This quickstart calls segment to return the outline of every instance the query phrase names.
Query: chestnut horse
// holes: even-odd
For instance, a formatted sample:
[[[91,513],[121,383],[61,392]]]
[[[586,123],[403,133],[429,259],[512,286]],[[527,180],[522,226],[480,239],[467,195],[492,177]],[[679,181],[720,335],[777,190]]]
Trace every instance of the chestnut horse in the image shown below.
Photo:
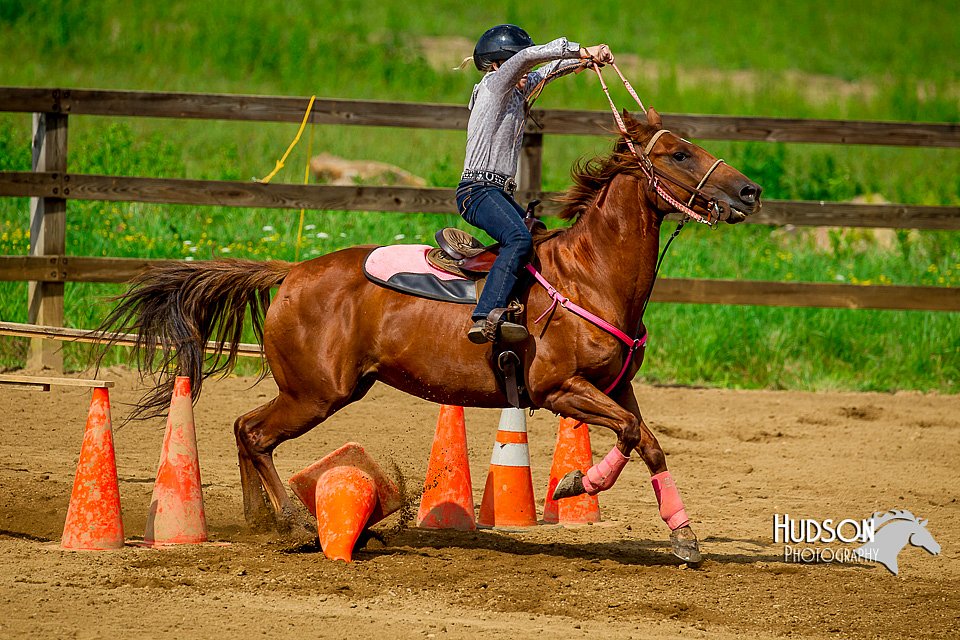
[[[506,407],[508,401],[496,374],[490,345],[475,345],[466,339],[471,307],[409,296],[376,285],[365,278],[361,265],[373,247],[352,247],[300,263],[223,260],[182,262],[149,270],[138,278],[100,328],[140,334],[137,358],[143,370],[160,373],[161,379],[136,408],[138,416],[160,415],[169,401],[173,374],[191,376],[195,398],[205,377],[232,368],[247,308],[279,390],[277,397],[236,419],[235,430],[246,520],[252,525],[270,523],[274,517],[282,532],[302,525],[274,465],[272,451],[283,442],[304,434],[347,405],[362,398],[377,380],[432,402],[474,407]],[[641,326],[642,312],[654,284],[661,224],[680,199],[701,215],[736,224],[760,208],[760,186],[680,136],[663,131],[659,116],[651,109],[644,124],[624,113],[629,140],[621,136],[609,157],[595,159],[574,171],[575,184],[565,196],[564,218],[576,220],[569,228],[535,234],[535,261],[544,277],[567,297],[626,332]],[[644,421],[630,382],[642,363],[642,349],[632,361],[619,384],[608,393],[602,392],[620,376],[628,350],[615,337],[565,310],[557,309],[542,326],[531,322],[553,303],[541,286],[517,292],[526,309],[531,336],[520,346],[530,405],[614,431],[620,453],[637,452],[653,476],[667,471],[663,449]],[[671,533],[675,553],[685,560],[700,559],[696,536],[686,523]],[[643,166],[654,170],[672,198],[654,190]],[[205,358],[203,348],[210,338],[219,345],[219,357]],[[280,285],[271,303],[269,291]],[[629,147],[644,149],[642,157]]]

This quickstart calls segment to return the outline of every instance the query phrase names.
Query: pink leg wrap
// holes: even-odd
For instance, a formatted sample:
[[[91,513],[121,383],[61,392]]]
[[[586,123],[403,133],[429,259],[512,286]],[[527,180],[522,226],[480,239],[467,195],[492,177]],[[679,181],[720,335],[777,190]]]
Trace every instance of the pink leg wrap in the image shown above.
[[[613,486],[622,470],[630,458],[622,454],[615,446],[604,458],[601,462],[590,468],[582,478],[583,487],[589,495],[594,495]]]
[[[661,517],[672,531],[689,524],[690,520],[685,511],[683,503],[675,483],[669,471],[665,471],[650,477],[658,503]]]

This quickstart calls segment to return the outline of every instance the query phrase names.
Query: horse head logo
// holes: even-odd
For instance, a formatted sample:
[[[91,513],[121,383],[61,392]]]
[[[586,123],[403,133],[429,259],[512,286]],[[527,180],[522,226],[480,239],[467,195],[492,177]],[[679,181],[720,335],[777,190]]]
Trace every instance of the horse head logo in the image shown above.
[[[892,510],[885,513],[875,512],[871,519],[874,532],[873,540],[856,549],[853,553],[865,559],[879,562],[888,568],[894,575],[898,574],[898,566],[897,559],[900,552],[908,543],[922,548],[932,555],[939,555],[941,548],[926,527],[928,520],[920,520],[910,512],[905,510]]]

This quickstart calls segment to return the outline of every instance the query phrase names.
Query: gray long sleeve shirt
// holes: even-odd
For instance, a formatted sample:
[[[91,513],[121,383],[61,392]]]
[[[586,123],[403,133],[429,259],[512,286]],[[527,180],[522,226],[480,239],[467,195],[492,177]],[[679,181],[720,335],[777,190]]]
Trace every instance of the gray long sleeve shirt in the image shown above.
[[[513,178],[517,172],[523,132],[526,116],[525,101],[545,77],[548,82],[573,70],[579,63],[580,44],[560,38],[546,44],[523,49],[503,63],[497,71],[488,72],[474,88],[469,105],[471,112],[467,128],[467,138],[464,171],[493,171]],[[516,85],[526,73],[526,84],[522,92]],[[530,71],[535,65],[554,61],[534,71]]]

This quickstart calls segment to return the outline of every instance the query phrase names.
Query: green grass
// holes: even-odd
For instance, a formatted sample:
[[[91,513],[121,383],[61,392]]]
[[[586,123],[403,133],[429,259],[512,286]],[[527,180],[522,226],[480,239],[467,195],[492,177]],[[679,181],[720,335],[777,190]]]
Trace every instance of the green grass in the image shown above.
[[[878,2],[865,14],[860,3],[671,2],[657,7],[617,2],[531,4],[428,2],[415,6],[379,1],[275,3],[250,0],[148,3],[0,0],[0,72],[3,85],[78,87],[287,95],[463,103],[477,77],[475,71],[457,72],[432,67],[418,43],[424,35],[475,39],[485,26],[508,20],[525,25],[538,42],[563,34],[587,44],[605,41],[619,54],[645,101],[663,111],[767,116],[960,122],[960,25],[954,8],[937,2]],[[804,389],[931,390],[954,393],[960,390],[960,327],[955,314],[659,304],[648,310],[652,337],[642,377],[668,383]],[[426,242],[440,225],[463,224],[455,215],[307,211],[301,246],[297,248],[298,211],[260,210],[69,201],[67,249],[68,255],[203,258],[217,256],[304,259],[357,243]],[[818,282],[960,286],[960,234],[901,231],[879,238],[862,231],[820,233],[743,225],[718,229],[690,228],[674,245],[662,271],[667,276]],[[296,132],[295,125],[85,117],[70,117],[69,169],[75,172],[242,181],[267,174]],[[703,143],[762,184],[768,198],[842,201],[867,195],[896,203],[960,205],[960,157],[956,150],[721,142]],[[308,151],[392,162],[425,178],[431,186],[453,186],[462,167],[462,132],[319,126],[309,129],[275,182],[301,182]],[[544,185],[551,191],[568,186],[570,165],[582,157],[607,151],[611,141],[599,137],[554,136],[545,141]],[[92,327],[121,286],[68,283],[65,304],[69,326]],[[0,170],[29,170],[30,115],[0,113]],[[549,108],[606,108],[595,77],[584,74],[551,84],[538,105]],[[27,199],[0,198],[0,255],[24,255],[29,248]],[[26,321],[26,283],[0,283],[0,318]],[[0,340],[0,367],[22,364],[24,342]],[[68,364],[80,367],[86,352],[67,348]],[[629,107],[627,93],[614,85],[614,100]],[[450,52],[449,68],[471,50]]]

